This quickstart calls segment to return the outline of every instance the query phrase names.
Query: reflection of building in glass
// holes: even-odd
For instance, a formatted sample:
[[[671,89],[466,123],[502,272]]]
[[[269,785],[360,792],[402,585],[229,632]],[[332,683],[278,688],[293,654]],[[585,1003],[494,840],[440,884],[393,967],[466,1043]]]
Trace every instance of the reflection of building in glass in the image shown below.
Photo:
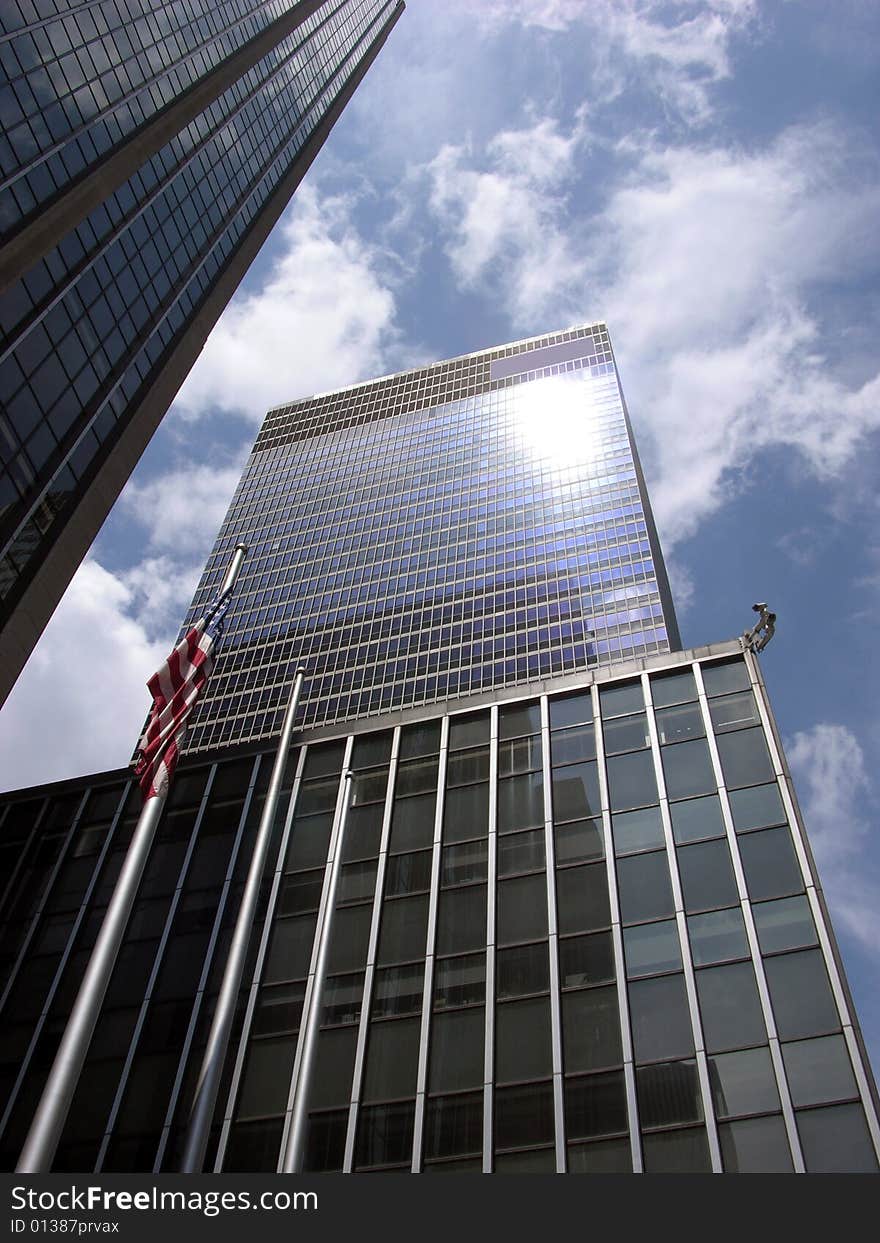
[[[396,0],[270,0],[214,0],[191,7],[137,2],[76,5],[54,18],[20,15],[34,6],[3,5],[0,27],[4,80],[0,215],[0,701],[6,695],[80,561],[220,314],[403,8]]]
[[[175,781],[55,1163],[58,1171],[179,1169],[193,1094],[273,759],[276,712],[300,653],[311,677],[303,728],[290,762],[205,1168],[230,1171],[283,1169],[290,1139],[293,1096],[310,1012],[320,1019],[305,1165],[311,1170],[530,1171],[876,1170],[879,1134],[872,1083],[756,659],[738,640],[681,652],[630,440],[603,328],[599,325],[395,377],[270,413],[195,600],[211,591],[237,537],[252,544],[214,681]],[[5,929],[0,1157],[14,1165],[135,822],[139,797],[121,770],[0,798],[0,842],[10,878],[0,913]],[[526,448],[532,400],[545,429],[576,411],[564,459],[545,441]],[[513,384],[518,355],[554,366],[573,364],[589,346],[590,367]],[[325,936],[330,960],[319,1013],[306,986]],[[333,912],[328,911],[332,861],[342,862]],[[498,359],[497,390],[479,392]]]
[[[600,324],[507,345],[280,407],[267,416],[209,561],[189,616],[194,617],[219,582],[233,546],[241,538],[250,548],[226,623],[223,656],[188,742],[191,749],[270,735],[279,728],[294,668],[303,662],[308,672],[304,723],[319,725],[509,685],[520,685],[637,655],[666,651],[679,645],[672,603],[605,326]]]

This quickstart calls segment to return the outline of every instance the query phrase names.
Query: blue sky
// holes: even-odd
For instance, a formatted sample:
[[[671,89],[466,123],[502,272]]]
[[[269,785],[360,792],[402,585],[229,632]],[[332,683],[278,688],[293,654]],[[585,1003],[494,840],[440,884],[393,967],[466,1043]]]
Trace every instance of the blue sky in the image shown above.
[[[880,729],[874,649],[880,589],[878,518],[880,155],[877,133],[880,7],[870,0],[712,0],[705,4],[631,0],[409,0],[408,8],[218,327],[67,593],[0,717],[0,782],[5,789],[125,764],[148,705],[144,681],[168,651],[263,413],[273,403],[598,317],[607,320],[639,442],[687,646],[732,637],[749,625],[754,600],[769,600],[780,620],[763,666],[875,1066],[880,1065],[880,837],[877,830]],[[97,647],[105,674],[100,696],[90,682]]]

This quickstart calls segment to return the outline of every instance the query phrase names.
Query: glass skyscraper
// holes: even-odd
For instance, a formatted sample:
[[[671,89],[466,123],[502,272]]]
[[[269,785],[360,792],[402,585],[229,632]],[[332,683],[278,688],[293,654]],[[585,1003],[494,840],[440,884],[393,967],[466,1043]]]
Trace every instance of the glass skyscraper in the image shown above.
[[[180,1169],[200,1070],[268,784],[293,665],[303,662],[308,680],[274,829],[203,1168],[228,1172],[289,1170],[308,1030],[318,1034],[307,1096],[306,1172],[876,1172],[880,1140],[876,1092],[758,661],[741,639],[680,651],[655,534],[604,325],[593,325],[492,350],[283,407],[268,416],[195,599],[200,608],[241,538],[251,545],[215,671],[169,796],[52,1168],[64,1172]],[[135,825],[141,799],[129,772],[115,771],[0,797],[0,933],[0,1162],[15,1165]]]
[[[5,697],[75,570],[217,319],[403,8],[399,0],[104,0],[75,6],[8,0],[0,17],[0,573],[0,700]]]
[[[278,731],[295,666],[307,667],[304,726],[326,725],[500,687],[526,684],[680,646],[662,558],[605,324],[598,323],[502,346],[279,407],[267,415],[186,619],[188,625],[218,586],[236,541],[250,547],[227,620],[222,661],[190,736],[190,750],[271,736]]]

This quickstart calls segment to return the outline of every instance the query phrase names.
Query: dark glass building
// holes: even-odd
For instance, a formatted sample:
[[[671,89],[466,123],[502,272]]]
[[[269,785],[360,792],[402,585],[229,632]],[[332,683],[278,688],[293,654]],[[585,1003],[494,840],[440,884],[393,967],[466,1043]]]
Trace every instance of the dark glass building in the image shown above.
[[[0,615],[0,702],[5,697],[105,517],[230,297],[403,9],[399,0],[101,0],[73,5],[9,0],[0,13]]]
[[[204,1168],[223,1172],[285,1169],[308,1025],[318,1026],[317,1057],[308,1083],[308,1171],[518,1172],[877,1171],[877,1096],[757,660],[739,639],[681,652],[641,477],[604,326],[591,325],[286,406],[268,416],[195,600],[198,609],[240,537],[251,545],[215,671],[169,797],[53,1167],[67,1172],[180,1169],[198,1075],[263,804],[293,663],[307,666],[301,723],[286,773]],[[140,795],[124,770],[9,794],[0,799],[2,974],[0,1001],[0,1159],[15,1165],[135,825]],[[313,976],[326,951],[327,985],[316,993]]]

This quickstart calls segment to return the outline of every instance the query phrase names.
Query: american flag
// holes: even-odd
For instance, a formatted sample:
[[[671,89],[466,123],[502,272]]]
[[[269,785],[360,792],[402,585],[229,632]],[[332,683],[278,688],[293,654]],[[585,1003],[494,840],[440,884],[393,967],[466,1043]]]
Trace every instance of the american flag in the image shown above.
[[[174,771],[187,726],[187,720],[213,667],[213,653],[222,630],[222,622],[230,602],[232,592],[228,591],[213,600],[204,615],[188,632],[161,667],[146,683],[153,697],[153,705],[148,723],[138,745],[134,763],[144,802],[151,797],[165,794]]]

